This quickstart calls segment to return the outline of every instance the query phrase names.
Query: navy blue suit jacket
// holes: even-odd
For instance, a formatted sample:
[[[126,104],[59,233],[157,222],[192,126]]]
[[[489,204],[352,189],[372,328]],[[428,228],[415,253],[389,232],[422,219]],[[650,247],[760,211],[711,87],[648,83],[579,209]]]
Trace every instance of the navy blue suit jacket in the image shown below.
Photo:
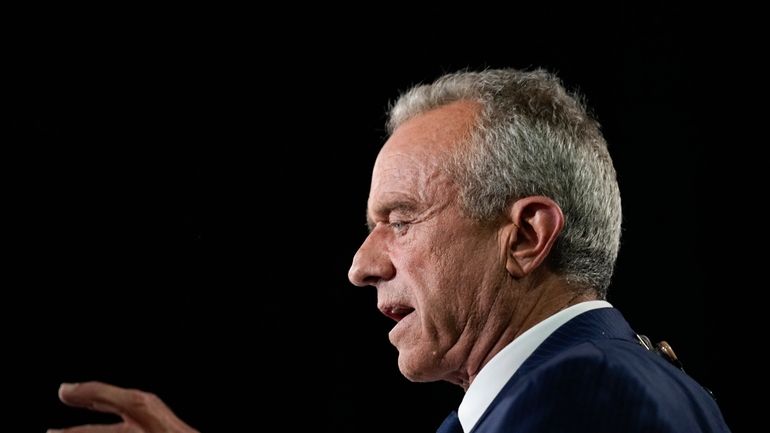
[[[507,383],[476,424],[470,433],[599,432],[625,433],[630,432],[725,432],[729,431],[714,400],[699,384],[656,354],[647,350],[640,345],[634,333],[619,311],[613,308],[603,308],[586,312],[572,319],[549,336],[522,365]]]

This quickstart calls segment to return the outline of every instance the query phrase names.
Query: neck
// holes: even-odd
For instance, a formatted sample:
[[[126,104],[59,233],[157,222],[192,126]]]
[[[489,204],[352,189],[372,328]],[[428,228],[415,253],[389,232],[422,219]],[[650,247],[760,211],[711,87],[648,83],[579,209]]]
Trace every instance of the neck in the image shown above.
[[[511,299],[505,299],[503,305],[508,307],[508,311],[489,314],[489,318],[472,349],[457,378],[454,382],[463,387],[466,391],[481,369],[498,353],[520,335],[540,322],[562,310],[578,303],[598,299],[594,291],[578,291],[568,286],[560,279],[548,278],[544,281],[540,281],[537,287],[529,287],[521,288],[511,291],[514,295]]]

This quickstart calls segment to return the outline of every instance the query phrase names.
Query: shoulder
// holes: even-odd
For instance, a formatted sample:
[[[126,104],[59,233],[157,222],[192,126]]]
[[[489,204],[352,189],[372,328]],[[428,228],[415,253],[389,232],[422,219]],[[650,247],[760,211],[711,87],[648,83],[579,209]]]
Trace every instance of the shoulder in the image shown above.
[[[621,431],[632,432],[707,431],[727,431],[719,428],[721,416],[711,397],[695,382],[679,370],[635,343],[625,340],[608,339],[586,342],[570,347],[529,370],[521,377],[512,379],[503,389],[487,415],[494,419],[497,411],[498,422],[515,423],[522,427],[521,431],[585,431],[600,432]],[[700,426],[713,426],[713,429],[701,429]]]
[[[564,350],[532,369],[523,381],[530,381],[539,376],[545,376],[549,378],[558,378],[569,377],[570,382],[588,381],[594,384],[597,380],[610,381],[621,381],[627,386],[633,387],[635,392],[642,391],[652,397],[658,394],[656,387],[648,386],[659,380],[679,382],[688,380],[687,376],[664,360],[634,342],[620,339],[607,339],[584,342]]]

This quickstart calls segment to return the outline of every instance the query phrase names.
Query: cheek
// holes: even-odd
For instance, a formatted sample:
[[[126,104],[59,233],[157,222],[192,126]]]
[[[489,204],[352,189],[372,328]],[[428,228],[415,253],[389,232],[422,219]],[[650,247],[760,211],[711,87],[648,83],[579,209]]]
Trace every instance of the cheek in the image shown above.
[[[469,263],[465,262],[460,252],[462,249],[451,243],[444,243],[438,245],[448,245],[448,248],[433,248],[420,255],[420,260],[415,263],[415,270],[420,281],[421,301],[425,303],[427,317],[434,322],[436,327],[445,327],[462,320],[467,305],[471,303],[474,290],[468,284],[471,280],[467,274]]]
[[[443,294],[446,301],[450,300],[446,295],[454,291],[454,287],[457,283],[458,271],[458,261],[451,249],[441,247],[444,243],[440,240],[433,239],[422,244],[428,247],[420,248],[415,248],[410,251],[409,260],[405,262],[407,275],[415,286],[414,288],[418,295],[426,296],[432,298]]]
[[[401,245],[391,256],[396,269],[396,275],[399,280],[397,286],[406,290],[412,298],[420,312],[424,325],[431,326],[429,322],[443,321],[440,317],[453,310],[457,300],[458,280],[458,270],[457,261],[451,256],[452,252],[444,248],[430,246],[441,245],[441,241],[433,237],[421,238],[415,237],[412,242]]]
[[[394,249],[391,257],[401,278],[400,285],[410,292],[421,311],[425,322],[443,322],[445,327],[448,322],[462,322],[468,313],[468,308],[475,303],[475,298],[490,277],[489,272],[495,263],[494,247],[487,242],[479,240],[478,236],[462,235],[450,230],[434,230],[416,231],[407,236],[399,246]]]
[[[494,246],[487,243],[478,242],[474,239],[456,239],[445,248],[432,251],[430,262],[435,265],[435,286],[431,287],[431,292],[441,303],[452,309],[461,321],[469,314],[469,309],[480,301],[482,297],[499,284],[498,274],[496,270],[500,268]]]

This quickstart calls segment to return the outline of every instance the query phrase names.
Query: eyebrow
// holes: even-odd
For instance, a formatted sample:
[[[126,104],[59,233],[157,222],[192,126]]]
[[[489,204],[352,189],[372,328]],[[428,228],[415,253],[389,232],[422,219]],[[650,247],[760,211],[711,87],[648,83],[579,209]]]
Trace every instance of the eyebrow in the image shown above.
[[[376,224],[371,215],[388,215],[393,212],[415,213],[418,209],[417,204],[411,201],[403,200],[398,200],[396,201],[386,202],[374,208],[371,212],[367,211],[366,220],[367,218],[367,225],[370,232],[373,230]]]

